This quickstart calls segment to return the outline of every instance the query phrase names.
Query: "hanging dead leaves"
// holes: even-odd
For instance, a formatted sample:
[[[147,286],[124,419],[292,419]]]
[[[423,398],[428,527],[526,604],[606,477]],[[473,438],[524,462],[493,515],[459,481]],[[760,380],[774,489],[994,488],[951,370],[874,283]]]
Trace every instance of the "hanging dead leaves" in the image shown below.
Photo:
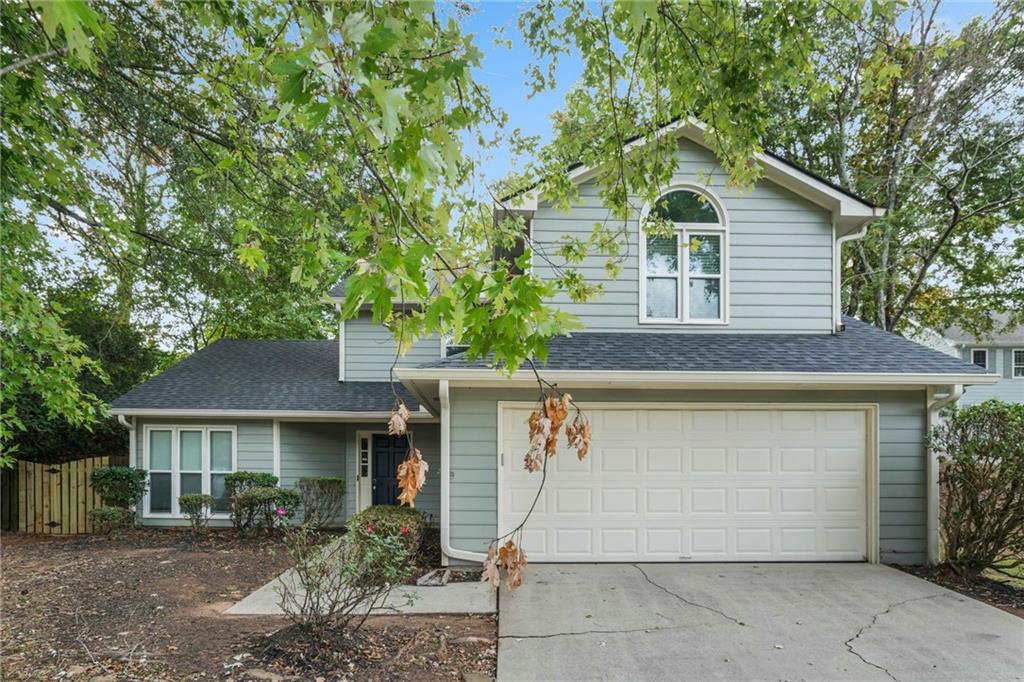
[[[490,583],[493,589],[497,590],[500,586],[501,580],[501,572],[504,571],[506,576],[506,585],[509,590],[514,590],[523,584],[523,569],[528,563],[526,553],[512,541],[508,540],[505,544],[496,549],[496,545],[492,544],[489,549],[483,565],[484,569],[482,581]]]
[[[592,425],[568,393],[559,396],[545,396],[527,419],[529,435],[529,447],[524,458],[524,465],[527,471],[544,473],[533,504],[520,525],[505,536],[494,541],[489,547],[483,566],[482,581],[490,583],[493,589],[499,589],[504,572],[506,586],[511,592],[523,584],[523,569],[528,563],[527,556],[521,545],[523,530],[537,501],[541,496],[546,478],[546,464],[548,459],[556,455],[558,436],[574,408],[576,417],[565,428],[566,439],[569,447],[576,450],[578,459],[583,460],[589,452]],[[503,538],[508,539],[501,545]]]
[[[575,407],[576,413],[574,420],[566,428],[566,436],[569,447],[575,449],[579,460],[583,460],[589,452],[591,429],[589,422],[580,409],[574,406],[571,396],[566,393],[559,397],[550,396],[543,399],[527,420],[529,431],[529,447],[524,459],[524,465],[527,471],[534,472],[541,470],[547,458],[556,456],[558,435],[570,413],[571,408]]]
[[[424,486],[429,468],[428,463],[423,459],[421,451],[412,445],[411,435],[408,438],[409,446],[407,459],[398,465],[396,474],[398,486],[401,492],[398,496],[399,505],[407,505],[415,508],[415,498]],[[411,412],[401,398],[396,398],[395,405],[388,423],[388,434],[395,436],[406,436],[408,431],[408,422]]]
[[[410,446],[408,458],[399,465],[397,471],[398,486],[401,491],[398,497],[399,505],[406,504],[411,507],[415,507],[415,499],[418,493],[424,486],[429,465],[423,458],[420,449]]]

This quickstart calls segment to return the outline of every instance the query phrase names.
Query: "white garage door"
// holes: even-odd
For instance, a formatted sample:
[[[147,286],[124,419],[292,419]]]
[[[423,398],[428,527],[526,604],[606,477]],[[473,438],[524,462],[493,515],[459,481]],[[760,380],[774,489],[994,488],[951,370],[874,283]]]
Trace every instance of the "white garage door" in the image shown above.
[[[523,543],[531,561],[809,561],[863,560],[866,555],[866,413],[853,409],[772,409],[587,409],[593,429],[591,454],[582,462],[565,446],[562,434],[558,455],[548,464],[548,483],[525,530]],[[541,475],[522,469],[527,443],[526,420],[532,408],[503,406],[500,417],[502,459],[499,486],[499,515],[503,533],[519,524],[536,494]]]

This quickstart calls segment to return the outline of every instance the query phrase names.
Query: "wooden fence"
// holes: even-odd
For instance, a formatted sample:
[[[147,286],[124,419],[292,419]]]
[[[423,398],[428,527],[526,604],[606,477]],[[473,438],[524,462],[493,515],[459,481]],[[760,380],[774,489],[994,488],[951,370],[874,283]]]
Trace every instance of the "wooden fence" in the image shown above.
[[[82,459],[61,464],[44,464],[22,461],[17,461],[17,468],[6,472],[17,484],[16,527],[19,532],[49,534],[75,534],[92,532],[92,525],[88,517],[89,511],[102,505],[98,495],[93,490],[91,475],[94,469],[111,465],[111,458],[107,456]],[[8,484],[2,489],[5,494],[13,487]]]

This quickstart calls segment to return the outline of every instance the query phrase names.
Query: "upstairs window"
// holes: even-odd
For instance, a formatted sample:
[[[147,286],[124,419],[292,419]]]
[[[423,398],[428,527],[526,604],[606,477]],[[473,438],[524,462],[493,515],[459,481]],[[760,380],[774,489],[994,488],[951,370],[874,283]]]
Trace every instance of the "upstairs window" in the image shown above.
[[[1012,349],[1012,378],[1024,378],[1024,349]]]
[[[988,350],[983,348],[976,348],[971,350],[971,359],[972,363],[984,369],[988,369]]]
[[[651,323],[723,324],[727,322],[727,225],[717,201],[709,196],[690,189],[676,189],[664,194],[653,206],[645,223],[652,219],[668,224],[671,234],[642,232],[641,248],[641,321]]]

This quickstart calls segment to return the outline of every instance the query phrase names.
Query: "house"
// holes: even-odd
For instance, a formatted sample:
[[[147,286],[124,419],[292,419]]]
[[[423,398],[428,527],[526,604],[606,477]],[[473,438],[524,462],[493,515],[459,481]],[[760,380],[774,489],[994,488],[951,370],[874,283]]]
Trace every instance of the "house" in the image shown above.
[[[620,278],[609,281],[599,257],[584,262],[585,275],[604,284],[604,297],[585,304],[555,301],[579,317],[585,330],[553,340],[543,374],[583,405],[593,427],[591,454],[582,461],[563,451],[550,463],[548,481],[523,537],[531,561],[854,561],[920,563],[937,556],[937,465],[926,450],[925,435],[937,412],[969,386],[984,387],[1000,380],[994,372],[847,318],[839,313],[839,245],[862,237],[881,209],[773,155],[760,155],[766,176],[747,192],[732,190],[697,126],[677,124],[678,170],[654,207],[644,206],[629,224],[629,261]],[[348,482],[346,513],[395,499],[395,468],[406,452],[406,440],[386,435],[385,423],[395,400],[388,378],[396,348],[389,333],[363,313],[339,324],[338,339],[323,341],[218,341],[113,402],[113,411],[130,430],[132,461],[150,471],[150,488],[140,513],[144,524],[183,524],[176,496],[194,489],[222,496],[224,473],[239,469],[274,472],[287,487],[306,474],[344,475]],[[446,562],[480,562],[492,538],[518,525],[535,498],[540,476],[523,471],[527,417],[537,396],[536,384],[528,371],[509,378],[459,352],[450,355],[439,338],[426,338],[397,360],[398,393],[413,410],[410,435],[431,466],[418,506],[439,520]],[[595,169],[571,169],[581,197],[569,211],[556,210],[535,194],[521,195],[512,210],[522,213],[535,244],[550,251],[564,233],[587,233],[606,213],[594,184]],[[677,225],[672,238],[644,236],[640,220],[653,209]],[[533,270],[550,276],[552,263],[537,257]],[[217,522],[226,522],[222,498]]]
[[[975,386],[966,390],[958,403],[965,406],[977,404],[990,399],[996,399],[1008,402],[1024,403],[1024,327],[1018,327],[1015,331],[1006,330],[1009,315],[996,315],[994,319],[995,329],[999,330],[980,338],[958,327],[952,327],[944,333],[943,338],[949,345],[953,354],[999,376],[999,381],[995,384]]]

